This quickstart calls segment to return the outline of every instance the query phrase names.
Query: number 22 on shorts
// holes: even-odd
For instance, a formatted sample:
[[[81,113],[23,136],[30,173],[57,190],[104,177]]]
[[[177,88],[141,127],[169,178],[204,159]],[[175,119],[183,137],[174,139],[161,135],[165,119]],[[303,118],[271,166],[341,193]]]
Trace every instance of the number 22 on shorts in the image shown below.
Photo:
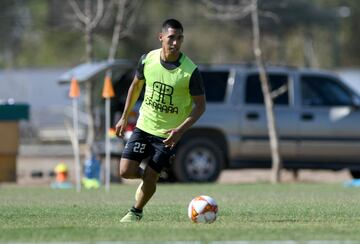
[[[144,153],[145,151],[146,144],[138,143],[140,142],[135,142],[135,144],[133,148],[133,151],[137,153]]]

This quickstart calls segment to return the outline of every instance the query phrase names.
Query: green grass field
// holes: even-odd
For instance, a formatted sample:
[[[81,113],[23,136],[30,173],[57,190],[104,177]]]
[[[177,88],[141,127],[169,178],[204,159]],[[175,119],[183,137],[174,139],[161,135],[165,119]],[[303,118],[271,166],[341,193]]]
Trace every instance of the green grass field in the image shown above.
[[[0,185],[0,242],[14,241],[19,242],[129,241],[153,241],[157,242],[166,241],[193,241],[198,240],[204,243],[217,240],[360,240],[360,189],[352,188],[345,188],[340,184],[282,184],[278,185],[264,184],[241,184],[237,185],[215,184],[159,184],[157,193],[145,209],[143,221],[136,223],[124,224],[119,222],[120,218],[133,203],[133,196],[137,185],[113,184],[110,193],[106,193],[103,188],[96,190],[87,190],[77,193],[73,190],[54,190],[44,186],[29,187],[10,185]],[[219,218],[214,224],[195,224],[190,222],[187,216],[187,205],[193,197],[203,194],[210,195],[217,200],[219,207]]]

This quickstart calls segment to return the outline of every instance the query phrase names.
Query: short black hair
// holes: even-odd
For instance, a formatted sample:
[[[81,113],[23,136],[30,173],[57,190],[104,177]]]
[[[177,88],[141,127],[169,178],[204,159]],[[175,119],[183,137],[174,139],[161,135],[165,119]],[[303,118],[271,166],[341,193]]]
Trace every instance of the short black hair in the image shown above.
[[[183,32],[183,27],[182,25],[178,20],[174,19],[168,19],[164,21],[162,26],[162,30],[163,32],[167,31],[168,28],[179,29]]]

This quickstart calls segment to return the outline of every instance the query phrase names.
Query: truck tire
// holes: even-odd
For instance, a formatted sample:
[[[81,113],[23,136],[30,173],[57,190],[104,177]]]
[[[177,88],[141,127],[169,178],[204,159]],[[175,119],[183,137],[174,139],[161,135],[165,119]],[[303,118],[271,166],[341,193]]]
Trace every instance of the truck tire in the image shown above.
[[[360,179],[360,170],[350,170],[350,173],[354,180],[355,179]]]
[[[176,178],[180,182],[212,182],[216,181],[220,174],[225,162],[223,153],[222,152],[218,145],[208,138],[198,138],[194,139],[189,139],[183,142],[179,147],[177,151],[176,156],[173,167],[173,172]]]

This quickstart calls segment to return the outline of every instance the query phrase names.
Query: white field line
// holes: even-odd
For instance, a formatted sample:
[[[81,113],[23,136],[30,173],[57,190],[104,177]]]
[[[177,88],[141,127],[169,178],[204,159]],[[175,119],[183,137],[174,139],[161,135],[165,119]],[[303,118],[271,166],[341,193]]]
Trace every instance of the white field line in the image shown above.
[[[0,240],[0,244],[356,244],[360,243],[360,241],[350,240],[309,240],[305,241],[285,240],[238,240],[239,241],[233,240],[235,241],[82,241],[76,242],[78,241],[58,242],[15,242],[17,241],[1,242]]]

